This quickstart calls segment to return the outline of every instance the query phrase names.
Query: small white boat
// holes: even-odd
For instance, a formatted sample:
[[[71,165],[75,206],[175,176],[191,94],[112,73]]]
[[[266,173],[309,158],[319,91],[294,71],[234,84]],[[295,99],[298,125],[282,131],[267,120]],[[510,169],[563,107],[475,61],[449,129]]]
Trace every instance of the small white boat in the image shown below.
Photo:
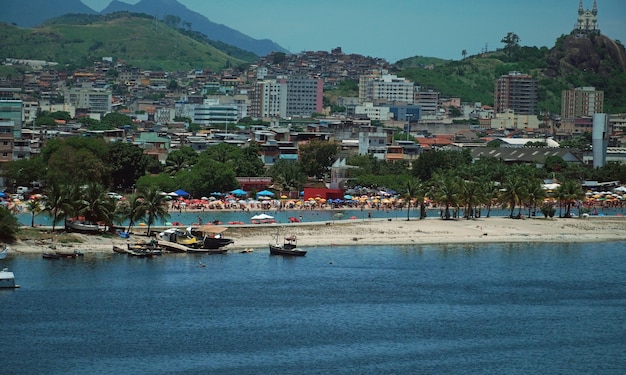
[[[0,288],[20,288],[18,287],[20,286],[15,284],[14,273],[9,271],[8,268],[5,268],[0,271]]]
[[[9,247],[6,245],[5,244],[2,250],[0,250],[0,260],[7,258]]]

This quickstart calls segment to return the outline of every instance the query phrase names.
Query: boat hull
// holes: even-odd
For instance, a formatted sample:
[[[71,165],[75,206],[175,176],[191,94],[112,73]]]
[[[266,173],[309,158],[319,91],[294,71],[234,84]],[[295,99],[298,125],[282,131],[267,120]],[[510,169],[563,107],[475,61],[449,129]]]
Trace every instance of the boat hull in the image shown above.
[[[306,250],[302,250],[294,247],[292,248],[284,248],[283,246],[277,245],[269,245],[270,255],[294,256],[305,256],[307,252]]]

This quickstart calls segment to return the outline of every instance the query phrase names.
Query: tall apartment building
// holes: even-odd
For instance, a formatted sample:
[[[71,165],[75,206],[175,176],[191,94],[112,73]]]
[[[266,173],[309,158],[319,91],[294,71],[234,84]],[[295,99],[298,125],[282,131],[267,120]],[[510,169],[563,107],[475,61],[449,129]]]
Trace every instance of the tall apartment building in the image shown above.
[[[17,139],[21,137],[21,132],[23,124],[23,101],[14,99],[8,99],[6,100],[0,100],[0,120],[6,124],[12,124],[11,134],[13,138]],[[5,129],[4,133],[6,133],[6,126]]]
[[[414,104],[414,99],[415,87],[414,83],[403,78],[388,74],[377,75],[376,73],[371,75],[364,75],[359,78],[359,102],[362,103],[370,102],[376,104],[397,104],[401,103],[408,104]]]
[[[87,110],[88,112],[95,113],[105,114],[112,111],[112,93],[110,90],[98,89],[87,87],[79,87],[69,89],[69,95],[66,96],[66,103],[71,104],[77,109]]]
[[[286,112],[287,116],[310,117],[314,112],[321,113],[323,109],[323,81],[320,79],[305,77],[290,77],[286,80],[287,86],[287,105]]]
[[[287,117],[287,84],[285,80],[268,80],[258,82],[250,94],[251,107],[250,108],[250,116],[257,118],[270,118],[277,117],[282,118]]]
[[[578,121],[576,120],[584,117],[588,118],[592,118],[595,113],[603,113],[604,91],[598,91],[593,87],[579,87],[574,89],[562,91],[561,116],[561,126],[557,133],[564,135],[569,135],[587,132],[591,132],[591,121]]]
[[[494,98],[495,113],[503,113],[508,109],[513,110],[515,114],[522,115],[531,115],[536,114],[537,110],[538,94],[538,82],[529,75],[523,74],[519,72],[511,72],[507,75],[504,75],[495,81]]]

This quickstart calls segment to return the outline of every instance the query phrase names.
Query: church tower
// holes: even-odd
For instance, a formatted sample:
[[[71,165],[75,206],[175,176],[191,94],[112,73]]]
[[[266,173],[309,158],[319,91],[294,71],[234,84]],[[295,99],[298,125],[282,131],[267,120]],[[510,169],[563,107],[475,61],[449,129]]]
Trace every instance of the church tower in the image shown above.
[[[575,26],[574,31],[577,35],[582,36],[588,35],[592,33],[599,33],[600,31],[597,20],[598,9],[597,8],[597,0],[594,0],[593,6],[592,10],[585,10],[583,7],[583,2],[584,1],[580,0],[579,4],[578,13],[578,17],[577,22]]]

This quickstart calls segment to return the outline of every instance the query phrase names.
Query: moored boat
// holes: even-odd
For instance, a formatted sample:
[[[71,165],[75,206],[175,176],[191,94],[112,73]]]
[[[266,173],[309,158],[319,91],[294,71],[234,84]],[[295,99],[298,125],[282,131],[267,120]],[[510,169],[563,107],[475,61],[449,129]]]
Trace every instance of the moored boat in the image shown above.
[[[0,249],[0,260],[3,259],[5,259],[7,257],[9,248],[7,245],[4,245],[2,249],[1,251]]]
[[[270,243],[269,245],[270,255],[296,256],[302,256],[306,255],[307,251],[297,248],[297,238],[295,235],[286,237],[284,237],[284,241],[282,245],[278,241],[278,233],[274,244]]]
[[[15,284],[15,280],[14,273],[8,270],[8,268],[3,268],[0,272],[0,288],[20,288],[18,287],[20,286]]]

